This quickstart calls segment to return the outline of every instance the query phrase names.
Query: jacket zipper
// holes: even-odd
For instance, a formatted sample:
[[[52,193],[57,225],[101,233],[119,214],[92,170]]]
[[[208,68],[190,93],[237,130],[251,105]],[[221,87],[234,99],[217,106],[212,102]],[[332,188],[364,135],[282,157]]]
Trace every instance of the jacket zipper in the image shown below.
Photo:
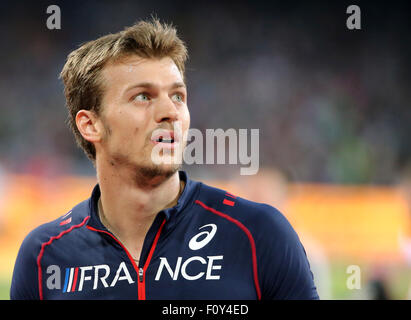
[[[153,254],[159,238],[163,227],[167,219],[164,219],[161,225],[158,230],[152,245],[151,246],[147,259],[143,267],[138,267],[135,262],[131,255],[124,245],[111,233],[107,231],[96,229],[90,226],[87,226],[88,229],[98,232],[107,234],[113,238],[123,249],[125,251],[137,274],[138,290],[138,300],[146,300],[145,289],[145,274],[147,269],[149,265]]]
[[[143,276],[144,272],[143,268],[140,267],[139,270],[139,281],[142,282],[143,280]]]
[[[144,273],[144,269],[140,267],[138,270],[138,299],[141,300],[145,300],[145,288]]]

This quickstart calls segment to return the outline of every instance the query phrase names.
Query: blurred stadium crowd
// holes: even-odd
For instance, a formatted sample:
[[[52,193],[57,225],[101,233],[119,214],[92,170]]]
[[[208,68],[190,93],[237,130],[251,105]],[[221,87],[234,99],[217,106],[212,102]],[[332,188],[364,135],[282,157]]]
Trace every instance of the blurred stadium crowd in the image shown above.
[[[192,165],[186,168],[192,177],[217,182],[238,195],[274,205],[286,213],[301,237],[309,255],[322,298],[352,298],[354,293],[346,289],[346,265],[366,262],[371,266],[364,279],[373,294],[360,291],[360,298],[385,297],[384,282],[395,288],[394,297],[411,297],[409,266],[411,259],[411,224],[409,218],[411,203],[411,46],[411,1],[355,1],[361,8],[362,30],[351,31],[346,28],[347,8],[351,1],[234,1],[228,2],[104,0],[39,1],[0,1],[2,49],[0,53],[0,223],[0,299],[8,295],[10,274],[18,247],[26,233],[39,223],[39,219],[47,220],[88,193],[94,178],[82,178],[95,175],[93,165],[76,145],[66,122],[67,114],[61,81],[58,77],[68,54],[82,43],[121,29],[153,14],[163,21],[173,23],[188,46],[190,56],[186,69],[191,126],[204,132],[208,129],[260,129],[259,152],[261,172],[256,177],[239,177],[239,165]],[[61,8],[61,30],[48,30],[46,9],[51,3]],[[402,180],[404,198],[398,197],[395,188],[374,185],[395,184]],[[31,174],[7,179],[7,173]],[[400,262],[403,255],[408,262],[404,267]],[[322,187],[310,182],[326,182]],[[68,180],[57,176],[69,174]],[[292,182],[309,182],[302,186]],[[343,187],[332,184],[354,184]]]
[[[41,1],[9,2],[1,2],[2,37],[0,88],[0,166],[3,171],[51,175],[65,173],[94,175],[93,167],[77,147],[65,121],[67,115],[62,84],[58,76],[68,53],[82,43],[109,32],[116,32],[139,19],[155,14],[162,20],[176,25],[181,36],[188,45],[190,57],[187,67],[191,126],[203,131],[207,128],[260,128],[260,166],[273,166],[287,173],[292,180],[340,183],[394,183],[411,159],[411,85],[410,67],[411,47],[409,39],[411,6],[406,2],[359,2],[362,12],[362,30],[350,31],[345,27],[347,3],[307,2],[233,2],[221,3],[177,1],[54,1],[62,10],[62,30],[47,30],[46,25],[46,7],[52,3]],[[216,168],[219,174],[227,170]]]

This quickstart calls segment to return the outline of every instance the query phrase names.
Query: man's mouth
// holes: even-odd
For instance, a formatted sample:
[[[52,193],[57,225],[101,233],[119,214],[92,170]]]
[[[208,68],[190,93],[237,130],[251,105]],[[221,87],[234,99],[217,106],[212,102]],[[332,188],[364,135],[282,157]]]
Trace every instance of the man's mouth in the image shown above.
[[[174,139],[172,138],[168,139],[166,138],[160,137],[155,140],[157,142],[170,143],[174,143]]]
[[[177,136],[175,136],[173,131],[160,131],[162,132],[157,132],[152,136],[151,141],[155,144],[161,144],[166,147],[173,147],[177,142],[178,144],[178,140]]]

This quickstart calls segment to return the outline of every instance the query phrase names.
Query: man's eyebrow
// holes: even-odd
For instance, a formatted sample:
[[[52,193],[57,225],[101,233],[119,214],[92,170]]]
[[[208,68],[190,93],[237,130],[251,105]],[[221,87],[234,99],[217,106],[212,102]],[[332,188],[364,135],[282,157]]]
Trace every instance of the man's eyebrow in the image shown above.
[[[142,83],[135,84],[128,87],[124,90],[124,94],[125,93],[132,89],[137,88],[144,88],[151,89],[156,87],[158,86],[153,83],[147,82],[140,82]],[[187,87],[186,86],[184,82],[174,82],[170,87],[170,89],[183,88]]]
[[[171,89],[181,88],[183,88],[181,87],[186,88],[186,86],[184,82],[175,82],[171,87]]]

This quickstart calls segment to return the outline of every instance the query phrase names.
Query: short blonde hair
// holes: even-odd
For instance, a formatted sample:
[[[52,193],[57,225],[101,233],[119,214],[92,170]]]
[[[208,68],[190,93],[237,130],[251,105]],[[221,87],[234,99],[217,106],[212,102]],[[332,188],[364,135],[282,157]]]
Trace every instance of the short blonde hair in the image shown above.
[[[104,93],[101,76],[102,70],[108,61],[114,61],[134,54],[144,58],[157,58],[170,57],[176,65],[184,80],[185,64],[188,56],[185,44],[177,35],[176,29],[172,25],[162,24],[156,17],[148,21],[141,21],[115,34],[109,34],[84,44],[74,51],[70,53],[60,75],[63,81],[67,107],[69,112],[68,123],[74,134],[77,143],[91,160],[95,160],[96,154],[94,145],[82,137],[76,125],[75,119],[77,112],[83,109],[91,110],[99,114],[102,97]]]

